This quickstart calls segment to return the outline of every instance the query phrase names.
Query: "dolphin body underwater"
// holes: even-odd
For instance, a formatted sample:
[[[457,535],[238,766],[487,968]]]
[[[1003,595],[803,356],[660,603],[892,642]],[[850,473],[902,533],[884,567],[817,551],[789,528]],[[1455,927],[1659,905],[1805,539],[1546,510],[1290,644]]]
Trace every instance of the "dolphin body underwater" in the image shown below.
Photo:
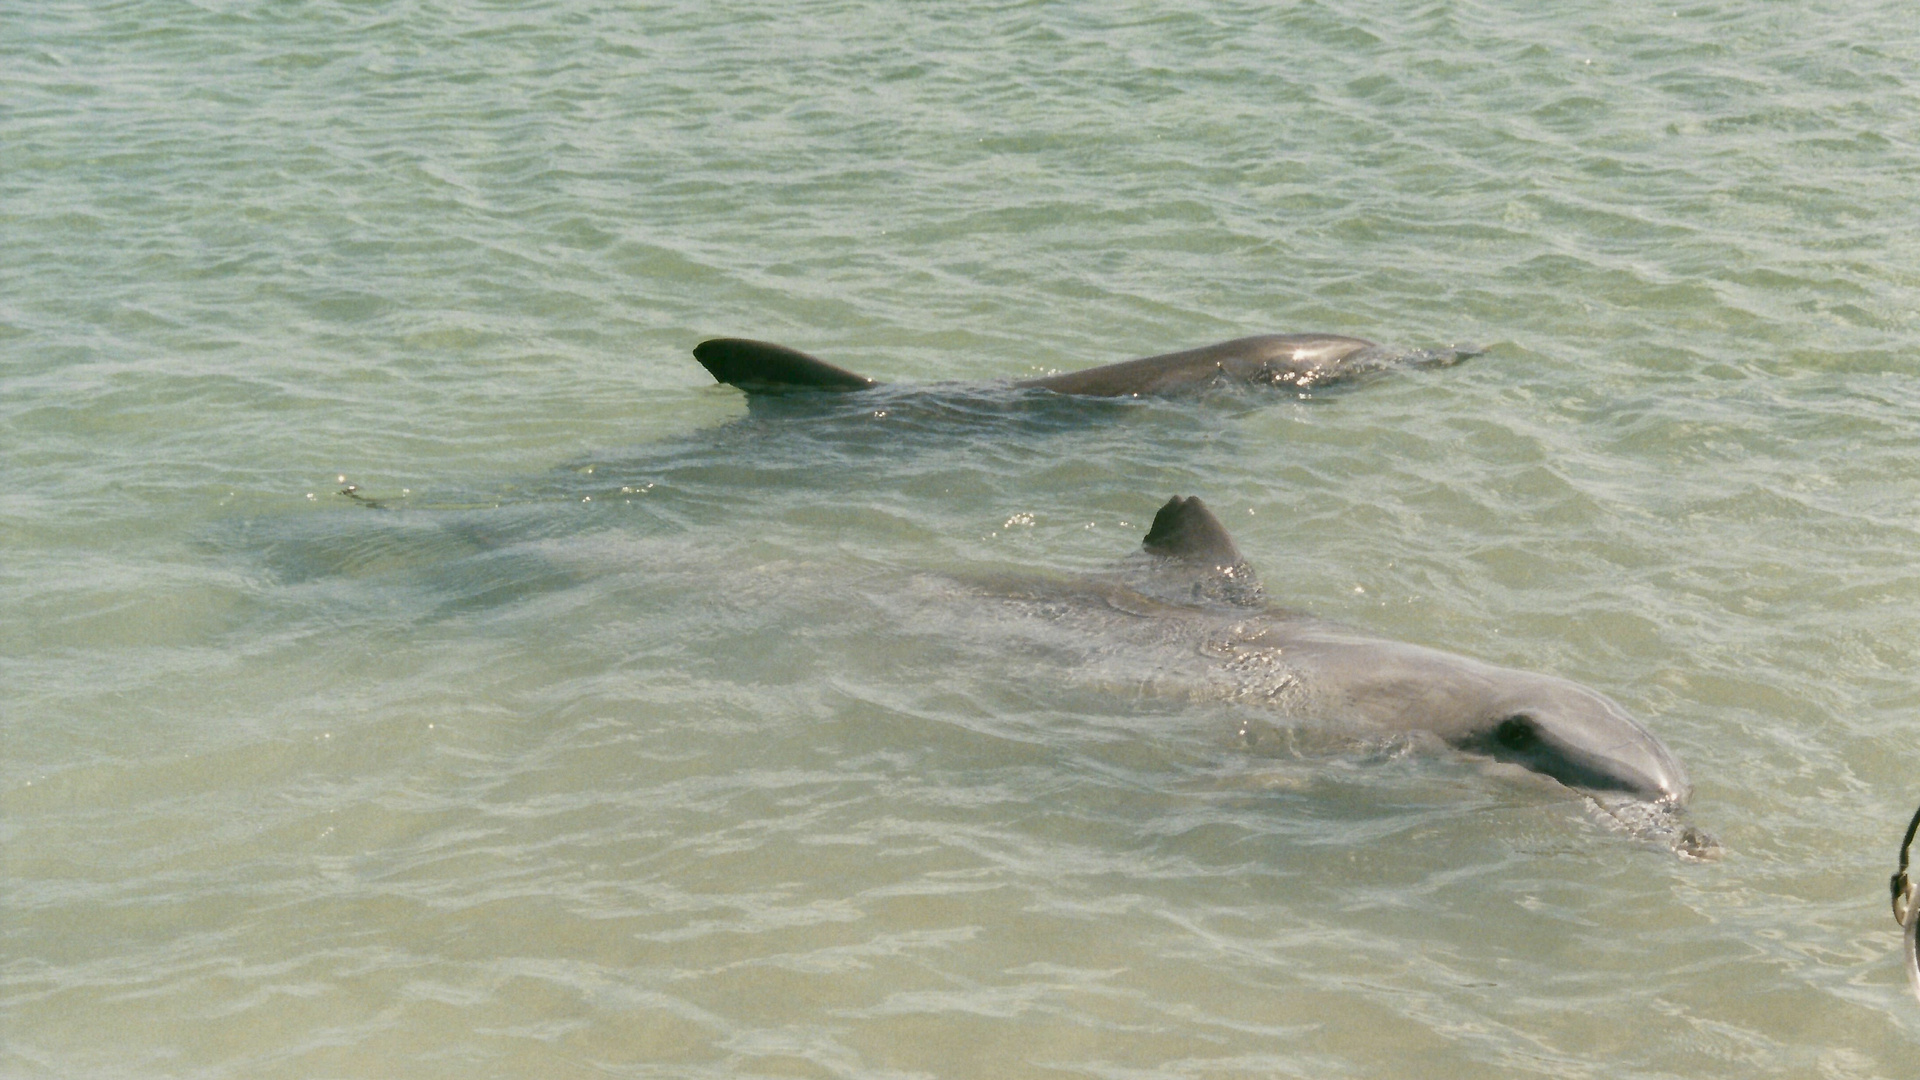
[[[1195,393],[1222,385],[1289,387],[1299,392],[1400,366],[1448,366],[1479,352],[1470,347],[1409,352],[1392,350],[1365,339],[1337,335],[1311,333],[1251,336],[1187,350],[1038,378],[1012,381],[1009,388],[1096,397],[1153,397]],[[715,338],[697,344],[693,354],[718,382],[756,393],[808,390],[857,391],[878,388],[882,383],[786,346],[741,338]]]
[[[1685,768],[1661,740],[1609,698],[1585,686],[1556,676],[1507,668],[1429,647],[1394,641],[1267,603],[1260,583],[1221,522],[1197,497],[1174,497],[1160,508],[1141,546],[1153,560],[1152,579],[1138,588],[1114,580],[990,589],[1057,621],[1077,610],[1124,637],[1128,620],[1157,647],[1179,645],[1200,656],[1203,672],[1233,699],[1270,707],[1288,721],[1325,723],[1368,739],[1425,733],[1468,755],[1523,767],[1580,793],[1603,819],[1641,837],[1664,842],[1684,858],[1714,858],[1720,851],[1716,840],[1679,817],[1693,790]]]

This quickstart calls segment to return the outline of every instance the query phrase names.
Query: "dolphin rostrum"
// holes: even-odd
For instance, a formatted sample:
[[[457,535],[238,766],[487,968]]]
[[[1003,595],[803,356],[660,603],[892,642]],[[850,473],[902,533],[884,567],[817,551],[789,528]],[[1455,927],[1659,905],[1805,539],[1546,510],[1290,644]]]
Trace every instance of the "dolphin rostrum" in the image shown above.
[[[1470,347],[1414,352],[1392,351],[1365,339],[1328,334],[1289,334],[1246,337],[1202,347],[1039,378],[1012,381],[1010,387],[1098,397],[1172,396],[1222,385],[1278,386],[1302,391],[1397,365],[1448,366],[1478,352]],[[754,393],[806,390],[859,391],[882,385],[875,380],[782,345],[739,338],[716,338],[699,343],[693,355],[720,382]]]

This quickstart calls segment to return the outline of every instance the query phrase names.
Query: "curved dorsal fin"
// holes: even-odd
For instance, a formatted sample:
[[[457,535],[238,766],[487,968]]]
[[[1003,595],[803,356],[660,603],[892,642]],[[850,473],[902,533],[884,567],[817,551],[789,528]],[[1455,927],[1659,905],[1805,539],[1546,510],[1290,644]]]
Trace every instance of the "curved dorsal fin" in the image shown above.
[[[1226,569],[1245,563],[1224,526],[1197,496],[1185,497],[1175,495],[1157,512],[1150,529],[1143,540],[1143,548],[1150,553]]]
[[[702,342],[693,349],[696,359],[720,382],[752,392],[802,389],[859,390],[879,385],[875,380],[846,370],[794,349],[777,344],[737,338],[717,338]]]
[[[1227,602],[1238,606],[1255,607],[1264,604],[1264,592],[1253,569],[1246,563],[1221,521],[1196,497],[1173,496],[1158,512],[1142,544],[1148,554],[1177,559],[1202,571],[1201,579],[1192,583],[1193,598]]]

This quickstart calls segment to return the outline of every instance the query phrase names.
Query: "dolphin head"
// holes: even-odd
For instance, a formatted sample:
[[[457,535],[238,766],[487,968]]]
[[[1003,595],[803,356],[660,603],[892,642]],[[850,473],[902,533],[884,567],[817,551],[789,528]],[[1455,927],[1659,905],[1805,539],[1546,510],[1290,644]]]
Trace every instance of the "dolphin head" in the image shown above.
[[[1673,752],[1614,701],[1587,687],[1551,676],[1529,674],[1491,702],[1492,708],[1462,736],[1453,740],[1459,748],[1523,766],[1577,788],[1624,792],[1654,802],[1681,807],[1691,795],[1691,782]]]

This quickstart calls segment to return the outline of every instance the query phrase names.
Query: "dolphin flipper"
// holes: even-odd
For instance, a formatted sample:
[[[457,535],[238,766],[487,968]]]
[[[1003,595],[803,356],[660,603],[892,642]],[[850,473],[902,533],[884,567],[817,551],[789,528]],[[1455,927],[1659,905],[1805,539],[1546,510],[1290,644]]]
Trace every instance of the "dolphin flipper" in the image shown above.
[[[737,338],[718,338],[702,342],[693,350],[695,357],[718,381],[750,392],[807,389],[844,391],[865,389],[880,385],[874,380],[846,370],[794,349],[777,344]]]

